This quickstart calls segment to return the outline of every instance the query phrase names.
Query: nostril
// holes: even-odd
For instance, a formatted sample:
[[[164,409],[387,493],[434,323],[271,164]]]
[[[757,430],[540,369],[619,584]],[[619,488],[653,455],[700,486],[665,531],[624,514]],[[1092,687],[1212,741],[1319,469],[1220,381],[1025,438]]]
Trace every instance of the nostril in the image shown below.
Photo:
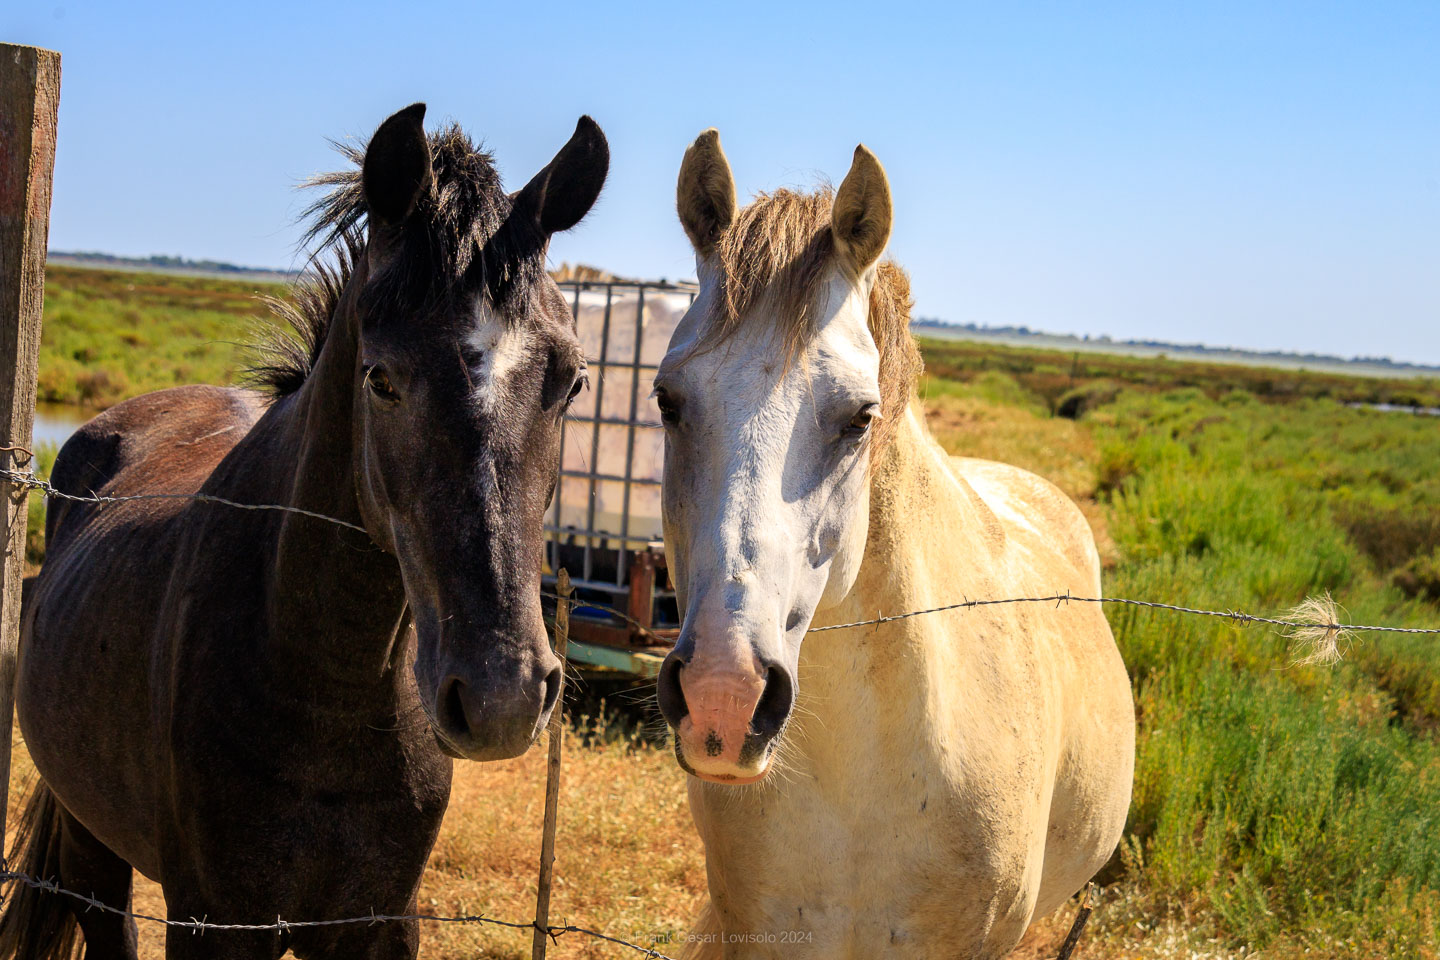
[[[767,672],[765,687],[755,709],[750,725],[749,734],[767,740],[776,736],[786,723],[793,707],[794,688],[788,672],[777,666],[771,666]]]
[[[677,727],[689,712],[679,678],[684,665],[682,660],[672,654],[662,665],[657,681],[657,698],[662,715],[670,726]]]
[[[543,704],[541,713],[542,717],[552,711],[556,704],[562,685],[562,668],[558,666],[548,673],[544,681],[542,700]]]
[[[441,727],[447,734],[465,736],[469,731],[469,726],[464,707],[462,695],[464,684],[457,678],[453,677],[448,680],[439,700],[437,712]]]

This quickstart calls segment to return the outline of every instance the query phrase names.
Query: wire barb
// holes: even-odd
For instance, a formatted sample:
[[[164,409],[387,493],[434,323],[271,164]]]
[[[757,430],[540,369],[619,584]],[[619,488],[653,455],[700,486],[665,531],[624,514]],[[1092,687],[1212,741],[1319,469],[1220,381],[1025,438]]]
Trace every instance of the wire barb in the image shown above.
[[[115,907],[94,898],[63,888],[54,880],[42,880],[25,873],[0,869],[0,882],[15,882],[43,892],[67,897],[92,909],[127,918],[159,924],[168,928],[187,930],[200,937],[211,931],[272,932],[292,932],[297,929],[360,924],[370,925],[394,922],[423,922],[492,925],[516,930],[539,929],[553,938],[557,933],[577,933],[624,947],[655,960],[675,960],[651,948],[578,926],[539,928],[534,921],[524,922],[507,921],[479,915],[441,916],[420,914],[378,915],[372,909],[368,916],[312,921],[287,921],[278,917],[274,923],[217,923],[208,921],[208,915],[183,921],[149,915]]]
[[[44,480],[29,472],[6,469],[0,469],[0,477],[16,485],[41,492],[48,498],[87,503],[104,504],[152,500],[187,500],[219,504],[246,510],[267,510],[293,513],[321,520],[357,531],[369,537],[368,531],[362,526],[316,512],[293,506],[277,504],[253,504],[243,503],[208,494],[139,494],[115,496],[109,495],[75,495],[58,490],[48,481]]]
[[[1067,593],[1046,596],[972,600],[865,620],[810,628],[809,633],[855,628],[955,610],[994,605],[1033,603],[1085,603],[1126,605],[1229,620],[1238,625],[1261,623],[1293,629],[1287,636],[1304,645],[1312,636],[1328,637],[1330,649],[1334,650],[1339,641],[1362,632],[1439,635],[1440,628],[1416,628],[1338,623],[1338,606],[1326,595],[1321,598],[1310,598],[1287,614],[1285,618],[1269,618],[1232,610],[1220,611],[1188,607],[1160,602],[1108,597],[1080,597]],[[1296,661],[1300,663],[1323,663],[1335,660],[1312,656]]]

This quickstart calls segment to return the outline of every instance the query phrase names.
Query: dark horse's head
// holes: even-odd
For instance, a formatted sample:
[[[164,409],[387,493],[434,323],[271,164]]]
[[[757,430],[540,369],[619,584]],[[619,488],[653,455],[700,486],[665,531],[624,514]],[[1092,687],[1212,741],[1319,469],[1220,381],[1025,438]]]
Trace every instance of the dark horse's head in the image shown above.
[[[586,380],[585,362],[568,305],[543,268],[550,235],[574,227],[594,204],[607,174],[608,146],[598,125],[582,116],[570,141],[525,187],[507,195],[490,159],[456,127],[426,136],[421,103],[387,118],[363,150],[348,150],[360,170],[318,178],[335,189],[315,206],[317,232],[349,240],[354,267],[330,279],[335,305],[325,331],[311,334],[312,380],[333,357],[348,367],[335,373],[347,384],[355,491],[360,517],[375,543],[396,557],[418,636],[415,671],[420,699],[446,752],[474,759],[497,759],[521,754],[543,729],[559,693],[560,664],[547,643],[539,596],[543,514],[557,481],[561,419]],[[355,339],[343,349],[325,349],[343,330]]]

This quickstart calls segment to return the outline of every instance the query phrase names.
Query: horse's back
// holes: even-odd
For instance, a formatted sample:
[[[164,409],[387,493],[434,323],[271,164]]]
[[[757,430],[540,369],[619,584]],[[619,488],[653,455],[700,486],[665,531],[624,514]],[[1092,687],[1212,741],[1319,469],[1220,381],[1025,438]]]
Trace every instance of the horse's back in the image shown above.
[[[1011,535],[1037,534],[1062,555],[1089,589],[1098,594],[1100,587],[1100,562],[1094,535],[1088,521],[1076,503],[1049,480],[1017,466],[969,457],[951,456],[951,469],[974,488],[982,500],[992,509]]]
[[[94,503],[50,499],[47,511],[47,554],[25,608],[17,687],[17,707],[21,725],[38,768],[62,804],[99,837],[143,836],[155,809],[150,801],[161,774],[154,766],[152,693],[157,615],[177,561],[181,518],[190,501],[178,498]],[[263,411],[259,398],[243,391],[209,387],[179,387],[130,399],[93,418],[66,442],[56,460],[50,481],[59,492],[76,496],[119,497],[195,493]],[[154,877],[154,850],[133,847],[116,851],[138,868]],[[126,797],[127,804],[110,804],[105,797]]]
[[[76,431],[60,449],[50,480],[58,491],[77,496],[193,493],[202,485],[216,465],[264,412],[259,396],[243,390],[196,385],[161,390],[129,399],[99,414]],[[128,514],[131,521],[171,515],[183,501],[139,501],[103,505],[53,499],[47,510],[46,533],[48,553],[63,548],[68,532],[99,511]]]

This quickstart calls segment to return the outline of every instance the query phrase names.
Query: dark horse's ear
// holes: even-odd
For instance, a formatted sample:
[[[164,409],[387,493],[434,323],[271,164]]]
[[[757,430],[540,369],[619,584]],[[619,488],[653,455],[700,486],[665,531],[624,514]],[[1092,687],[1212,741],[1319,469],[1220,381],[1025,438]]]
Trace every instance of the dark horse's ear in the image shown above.
[[[546,167],[515,195],[513,212],[532,216],[543,237],[572,228],[587,214],[598,197],[608,172],[609,156],[608,143],[598,124],[589,115],[580,117],[572,136]]]
[[[362,167],[362,183],[368,218],[374,227],[389,227],[402,224],[414,209],[417,201],[431,183],[431,154],[422,124],[427,106],[423,103],[416,103],[397,112],[382,123],[367,146]]]

